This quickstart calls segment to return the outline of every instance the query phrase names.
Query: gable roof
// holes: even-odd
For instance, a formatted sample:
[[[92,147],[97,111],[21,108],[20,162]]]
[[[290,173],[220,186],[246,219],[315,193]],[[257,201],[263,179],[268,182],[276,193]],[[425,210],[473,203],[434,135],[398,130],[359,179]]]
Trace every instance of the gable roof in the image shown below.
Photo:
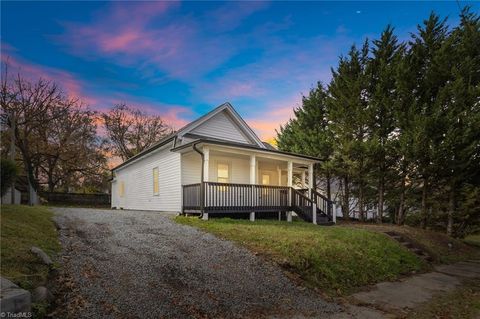
[[[255,143],[258,147],[265,148],[265,146],[258,136],[254,132],[243,119],[235,110],[229,102],[226,102],[211,111],[203,116],[185,126],[177,132],[177,136],[181,137],[188,133],[193,131],[196,128],[203,124],[216,115],[222,112],[225,112],[230,115],[235,125],[236,124],[243,134],[251,140],[254,145]]]
[[[189,133],[202,124],[206,122],[217,114],[223,111],[227,112],[231,116],[233,121],[252,142],[255,147],[263,149],[267,148],[261,140],[235,110],[229,102],[226,102],[199,118],[191,122],[172,134],[166,136],[150,147],[135,155],[110,170],[113,171],[120,168],[132,162],[137,160],[143,156],[150,153],[172,141],[176,140],[177,137],[181,137],[187,134],[190,135],[196,135],[193,133]],[[214,138],[203,136],[200,138],[204,140],[206,139],[215,140]]]

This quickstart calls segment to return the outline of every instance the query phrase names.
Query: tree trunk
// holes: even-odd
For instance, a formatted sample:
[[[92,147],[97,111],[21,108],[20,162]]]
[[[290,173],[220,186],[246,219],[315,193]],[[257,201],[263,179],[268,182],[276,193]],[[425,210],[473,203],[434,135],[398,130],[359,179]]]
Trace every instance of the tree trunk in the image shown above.
[[[361,182],[359,188],[359,218],[361,222],[365,221],[364,201],[364,189],[363,182]]]
[[[350,202],[349,193],[349,180],[348,176],[344,176],[344,193],[342,206],[342,210],[343,218],[346,220],[350,219],[349,218],[349,206]]]
[[[331,201],[331,178],[330,173],[327,173],[326,176],[326,194],[329,201]],[[332,208],[329,204],[328,207],[327,205],[328,212],[327,212],[329,216],[331,216],[333,212],[332,211],[331,212]]]
[[[421,206],[421,228],[425,229],[427,227],[428,217],[428,209],[427,205],[428,193],[428,179],[427,177],[423,177],[422,197]]]
[[[447,227],[446,231],[448,236],[452,236],[453,232],[453,219],[455,211],[455,200],[456,190],[454,186],[452,186],[450,191],[449,198],[449,205],[447,215]]]
[[[379,181],[378,197],[377,214],[376,219],[377,223],[382,223],[383,214],[384,206],[384,178],[383,173]]]
[[[405,221],[405,202],[406,182],[406,177],[405,172],[402,176],[401,187],[400,196],[400,200],[396,221],[397,225],[403,225]]]

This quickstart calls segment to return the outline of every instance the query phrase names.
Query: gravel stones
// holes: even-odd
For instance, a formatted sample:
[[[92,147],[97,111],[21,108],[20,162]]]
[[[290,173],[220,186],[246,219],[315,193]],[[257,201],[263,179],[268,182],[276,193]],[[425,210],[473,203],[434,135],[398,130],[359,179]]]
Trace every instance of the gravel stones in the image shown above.
[[[61,260],[64,283],[68,282],[68,289],[63,289],[64,299],[59,307],[75,312],[75,318],[113,318],[120,317],[165,318],[289,318],[296,315],[308,317],[326,317],[341,310],[339,306],[325,301],[315,292],[298,286],[289,279],[280,268],[254,255],[245,249],[188,226],[177,224],[165,213],[121,210],[122,211],[70,208],[56,208],[56,221],[60,226],[60,240],[64,248]]]

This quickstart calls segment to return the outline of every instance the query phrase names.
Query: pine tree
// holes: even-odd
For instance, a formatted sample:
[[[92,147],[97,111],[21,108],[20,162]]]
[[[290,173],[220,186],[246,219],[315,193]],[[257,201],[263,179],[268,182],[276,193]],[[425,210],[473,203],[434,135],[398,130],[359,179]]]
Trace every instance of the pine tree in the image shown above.
[[[434,157],[435,143],[441,133],[439,123],[434,119],[435,109],[438,105],[436,101],[439,89],[446,81],[444,74],[442,74],[440,66],[434,63],[436,56],[447,38],[448,32],[446,24],[446,20],[441,20],[436,14],[432,13],[422,26],[417,27],[418,35],[413,35],[413,39],[410,43],[411,56],[410,61],[412,69],[415,70],[414,79],[414,85],[412,93],[413,97],[413,110],[416,115],[412,127],[412,151],[414,159],[414,164],[416,168],[416,176],[420,181],[422,195],[421,196],[421,224],[424,229],[427,225],[429,217],[431,189],[435,174],[440,168],[432,166],[432,158]]]
[[[317,83],[317,87],[311,89],[308,96],[302,97],[302,106],[294,111],[295,118],[289,121],[285,126],[280,128],[280,132],[277,132],[277,146],[282,150],[305,154],[321,158],[324,161],[316,167],[316,171],[319,176],[325,178],[326,192],[326,196],[331,200],[331,194],[330,187],[332,174],[329,162],[332,152],[332,137],[328,125],[328,116],[325,101],[327,96],[325,89],[321,83]]]
[[[437,172],[437,183],[442,184],[440,198],[447,198],[448,202],[446,206],[447,214],[447,224],[446,229],[448,236],[453,234],[454,218],[458,216],[459,195],[471,176],[477,175],[480,167],[479,161],[480,149],[480,25],[478,16],[472,13],[466,8],[462,12],[460,25],[453,30],[436,56],[434,61],[447,80],[438,92],[434,117],[441,126],[442,131],[436,143],[437,147],[433,161],[434,167],[443,168]]]
[[[364,205],[363,201],[365,158],[363,142],[367,133],[364,120],[367,107],[366,84],[366,64],[368,52],[368,42],[364,43],[361,52],[353,45],[347,57],[341,57],[337,69],[332,71],[332,80],[328,88],[329,94],[327,101],[330,126],[333,138],[333,150],[332,163],[335,173],[340,179],[342,187],[342,214],[345,219],[349,219],[351,199],[351,185],[359,186],[360,206],[361,215],[364,215],[363,209]]]
[[[371,144],[371,158],[377,163],[376,168],[373,172],[374,179],[376,180],[378,197],[377,204],[377,212],[376,216],[377,222],[381,223],[384,213],[386,183],[393,164],[393,148],[391,136],[395,128],[395,116],[394,107],[397,92],[396,91],[395,74],[397,66],[400,60],[399,46],[397,38],[393,32],[393,28],[389,25],[382,33],[380,39],[373,41],[372,58],[369,62],[368,67],[370,100],[369,101],[371,109]]]

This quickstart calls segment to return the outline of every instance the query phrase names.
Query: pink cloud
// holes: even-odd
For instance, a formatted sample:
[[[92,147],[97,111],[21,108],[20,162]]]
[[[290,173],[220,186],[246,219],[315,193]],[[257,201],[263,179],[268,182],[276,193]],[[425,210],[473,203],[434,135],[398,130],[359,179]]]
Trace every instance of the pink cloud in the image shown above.
[[[120,103],[125,103],[129,105],[140,109],[150,114],[160,114],[166,123],[176,129],[183,126],[188,122],[184,118],[191,115],[191,110],[183,106],[175,105],[152,101],[146,101],[141,98],[124,94],[120,92],[106,93],[102,95],[90,93],[86,83],[68,72],[54,68],[38,65],[12,55],[15,50],[11,47],[2,43],[2,49],[1,60],[2,64],[7,63],[11,75],[18,73],[30,80],[35,81],[41,78],[55,82],[61,87],[68,96],[80,98],[85,104],[97,111],[103,112],[114,105]],[[99,134],[103,133],[103,128],[99,127]]]
[[[301,105],[301,96],[298,94],[287,99],[279,101],[274,101],[265,106],[263,112],[255,117],[246,118],[247,123],[253,128],[262,140],[270,140],[276,136],[276,130],[279,130],[280,126],[288,122],[289,119],[293,118],[294,114],[293,110]]]
[[[175,2],[161,2],[162,6],[157,6],[158,2],[117,2],[96,13],[89,24],[69,23],[63,23],[65,31],[62,35],[53,37],[68,48],[70,53],[86,58],[97,59],[107,59],[111,62],[136,67],[147,77],[153,73],[152,69],[162,72],[173,78],[183,80],[201,77],[225,62],[240,50],[249,40],[245,37],[234,39],[222,32],[238,26],[245,18],[265,7],[265,3],[261,2],[235,3],[227,3],[201,17],[185,15],[171,22],[165,12],[175,9],[179,4]]]
[[[61,87],[68,96],[73,97],[80,97],[85,104],[94,104],[98,101],[94,97],[84,94],[81,82],[70,73],[65,71],[52,68],[31,63],[11,55],[12,50],[6,48],[9,47],[4,47],[2,42],[2,50],[4,50],[1,55],[1,60],[2,64],[6,64],[11,75],[18,73],[30,80],[35,81],[41,78],[54,82]]]

